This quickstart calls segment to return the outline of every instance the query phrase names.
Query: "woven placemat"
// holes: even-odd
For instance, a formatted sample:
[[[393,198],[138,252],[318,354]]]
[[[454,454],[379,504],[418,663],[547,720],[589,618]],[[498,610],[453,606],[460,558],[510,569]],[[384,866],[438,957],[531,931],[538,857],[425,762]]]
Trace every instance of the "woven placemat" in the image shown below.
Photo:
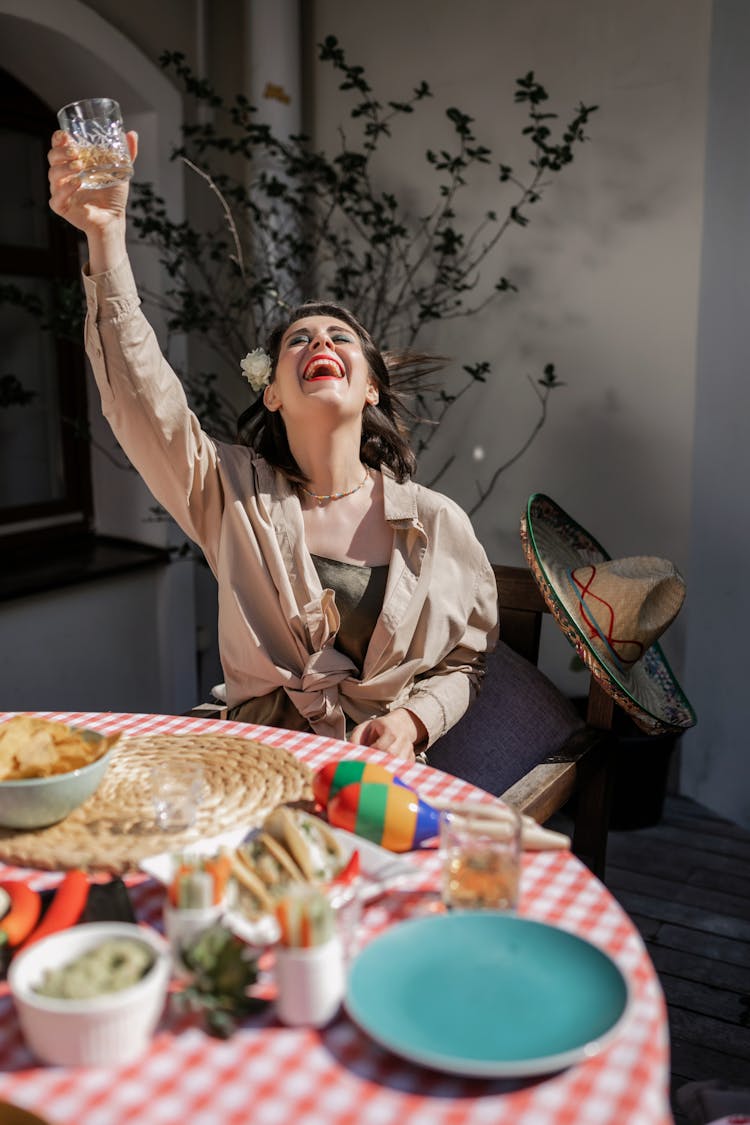
[[[75,867],[121,874],[133,869],[147,856],[180,849],[196,841],[240,826],[256,827],[277,804],[312,797],[310,769],[285,750],[237,737],[204,734],[139,736],[120,740],[99,789],[81,806],[55,825],[33,831],[0,829],[0,861],[55,871]],[[164,833],[155,822],[150,786],[150,766],[173,758],[177,771],[182,763],[195,762],[202,766],[205,779],[204,795],[195,824],[185,831]]]

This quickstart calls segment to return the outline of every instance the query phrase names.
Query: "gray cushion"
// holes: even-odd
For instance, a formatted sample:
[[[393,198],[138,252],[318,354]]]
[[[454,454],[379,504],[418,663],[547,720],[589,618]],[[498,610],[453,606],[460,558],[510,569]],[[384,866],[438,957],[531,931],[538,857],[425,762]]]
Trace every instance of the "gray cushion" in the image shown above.
[[[431,747],[428,753],[429,764],[468,781],[496,795],[500,794],[546,757],[560,749],[570,734],[584,725],[571,703],[540,670],[501,642],[487,660],[487,670],[478,699],[460,721]]]

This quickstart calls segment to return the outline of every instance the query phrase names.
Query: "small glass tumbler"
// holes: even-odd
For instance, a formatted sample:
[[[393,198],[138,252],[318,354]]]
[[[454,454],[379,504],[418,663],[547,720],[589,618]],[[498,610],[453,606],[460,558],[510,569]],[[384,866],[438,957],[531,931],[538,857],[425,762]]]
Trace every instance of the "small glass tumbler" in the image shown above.
[[[516,809],[508,805],[487,805],[478,803],[455,805],[440,814],[440,846],[442,865],[442,895],[444,904],[450,909],[515,911],[519,902],[521,854],[521,817]]]
[[[107,188],[128,180],[133,174],[133,167],[123,126],[123,121],[119,105],[116,101],[106,98],[96,98],[73,102],[60,109],[57,115],[60,128],[69,134],[76,142],[78,159],[82,162],[83,168],[79,174],[82,188],[93,189]]]
[[[198,809],[205,792],[204,774],[201,766],[191,763],[162,761],[153,766],[150,772],[151,791],[156,823],[162,832],[178,832],[186,830],[195,823],[198,813]]]
[[[362,918],[362,904],[358,885],[359,879],[352,883],[344,884],[331,884],[326,890],[326,895],[334,913],[336,931],[340,939],[343,951],[345,965],[349,965],[358,951],[360,939],[360,929]]]

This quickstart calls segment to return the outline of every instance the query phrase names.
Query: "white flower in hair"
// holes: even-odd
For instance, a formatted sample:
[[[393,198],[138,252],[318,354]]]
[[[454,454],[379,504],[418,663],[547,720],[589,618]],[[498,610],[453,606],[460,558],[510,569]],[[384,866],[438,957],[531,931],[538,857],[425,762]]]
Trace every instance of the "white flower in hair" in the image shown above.
[[[270,357],[263,348],[257,348],[247,353],[240,365],[244,376],[257,394],[269,383],[271,371],[271,362]]]

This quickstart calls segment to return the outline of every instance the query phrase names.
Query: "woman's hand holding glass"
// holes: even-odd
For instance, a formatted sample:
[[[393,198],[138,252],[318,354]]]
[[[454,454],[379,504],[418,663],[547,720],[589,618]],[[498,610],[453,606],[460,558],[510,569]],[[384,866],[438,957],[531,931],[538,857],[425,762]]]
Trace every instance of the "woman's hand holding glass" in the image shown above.
[[[59,130],[52,135],[52,146],[48,154],[50,193],[50,206],[53,211],[88,236],[102,234],[117,224],[124,230],[128,190],[128,183],[124,182],[93,191],[82,187],[80,177],[82,163],[77,157],[76,144],[66,132]],[[138,145],[136,132],[128,132],[126,137],[132,161],[136,158]]]

